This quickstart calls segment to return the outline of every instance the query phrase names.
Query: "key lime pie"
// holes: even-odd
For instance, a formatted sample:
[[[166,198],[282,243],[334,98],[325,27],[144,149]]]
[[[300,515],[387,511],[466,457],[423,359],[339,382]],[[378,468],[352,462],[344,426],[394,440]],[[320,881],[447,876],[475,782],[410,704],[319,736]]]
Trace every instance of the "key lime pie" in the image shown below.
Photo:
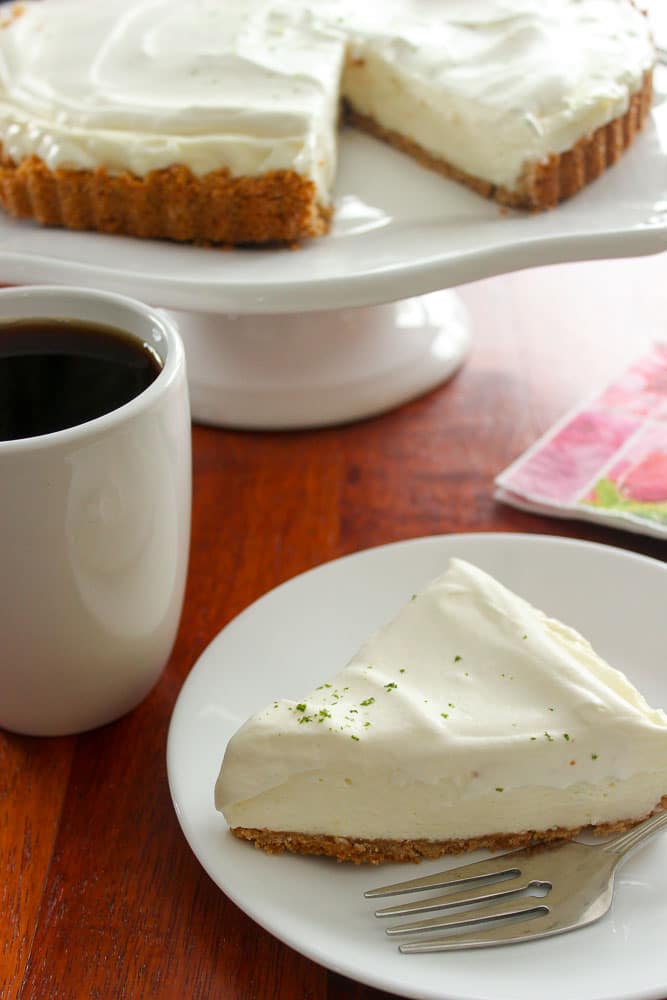
[[[326,232],[331,222],[339,114],[433,168],[504,204],[532,209],[549,208],[578,191],[614,163],[642,125],[649,111],[654,50],[645,18],[630,0],[311,0],[110,0],[102,4],[68,0],[28,1],[10,6],[0,28],[0,204],[12,215],[51,225],[179,240],[233,244],[292,241]]]
[[[416,860],[478,848],[512,848],[547,839],[570,838],[589,827],[602,834],[624,829],[667,803],[667,714],[651,708],[623,674],[604,662],[577,632],[542,613],[472,564],[455,558],[446,573],[413,597],[393,621],[370,638],[339,674],[296,701],[277,700],[249,719],[229,741],[215,789],[215,802],[234,834],[272,853],[288,851],[370,863]]]

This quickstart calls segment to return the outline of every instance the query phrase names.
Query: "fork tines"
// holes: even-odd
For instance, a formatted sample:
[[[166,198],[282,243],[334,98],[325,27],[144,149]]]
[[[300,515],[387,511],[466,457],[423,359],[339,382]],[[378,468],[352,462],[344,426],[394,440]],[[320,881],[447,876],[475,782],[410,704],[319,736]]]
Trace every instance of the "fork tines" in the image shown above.
[[[400,951],[408,953],[441,951],[512,943],[550,936],[583,927],[603,917],[612,904],[615,868],[645,841],[667,826],[667,808],[658,808],[636,825],[595,846],[574,841],[544,843],[431,875],[370,890],[365,893],[366,898],[378,898],[425,890],[448,889],[453,891],[415,903],[410,902],[386,907],[375,912],[378,917],[419,914],[464,907],[463,913],[446,914],[388,928],[386,933],[392,936],[436,930],[449,932],[447,937],[414,940],[400,946]],[[537,900],[535,896],[548,894],[548,899]]]
[[[534,938],[553,932],[545,926],[551,911],[548,904],[532,895],[524,896],[533,888],[550,891],[551,884],[535,877],[530,860],[539,850],[529,848],[508,853],[480,862],[473,863],[422,877],[369,890],[363,895],[372,899],[405,894],[424,890],[447,889],[451,891],[418,901],[399,904],[378,909],[374,915],[381,918],[419,914],[468,907],[463,913],[447,914],[419,921],[389,926],[385,932],[392,937],[429,931],[449,931],[475,927],[479,929],[442,938],[411,941],[401,945],[400,950],[405,953],[419,953],[507,943],[512,940]],[[531,920],[530,928],[519,930],[514,925],[519,921]]]

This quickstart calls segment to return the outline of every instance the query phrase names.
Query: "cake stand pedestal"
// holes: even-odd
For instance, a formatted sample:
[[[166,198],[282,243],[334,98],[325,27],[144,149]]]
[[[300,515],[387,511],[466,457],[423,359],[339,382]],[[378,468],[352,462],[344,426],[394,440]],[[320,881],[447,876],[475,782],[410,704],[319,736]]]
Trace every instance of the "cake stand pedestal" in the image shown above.
[[[282,429],[332,425],[371,416],[394,407],[446,381],[464,361],[470,342],[470,325],[465,308],[455,292],[443,291],[391,304],[305,313],[268,315],[221,315],[168,310],[181,332],[186,348],[193,419],[203,423],[249,429]]]

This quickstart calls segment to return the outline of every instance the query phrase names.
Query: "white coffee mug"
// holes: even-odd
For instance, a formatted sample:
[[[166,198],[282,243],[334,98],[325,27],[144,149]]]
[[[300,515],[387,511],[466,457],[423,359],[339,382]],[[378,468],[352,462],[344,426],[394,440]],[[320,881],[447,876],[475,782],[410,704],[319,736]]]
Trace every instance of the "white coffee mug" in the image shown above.
[[[165,316],[130,298],[95,291],[60,287],[33,287],[0,291],[0,325],[29,319],[56,319],[116,328],[151,346],[163,364],[155,380],[129,403],[83,424],[39,436],[0,441],[0,728],[32,735],[60,735],[83,731],[113,721],[135,707],[155,684],[171,652],[181,614],[189,548],[191,497],[191,431],[184,351],[178,333]]]

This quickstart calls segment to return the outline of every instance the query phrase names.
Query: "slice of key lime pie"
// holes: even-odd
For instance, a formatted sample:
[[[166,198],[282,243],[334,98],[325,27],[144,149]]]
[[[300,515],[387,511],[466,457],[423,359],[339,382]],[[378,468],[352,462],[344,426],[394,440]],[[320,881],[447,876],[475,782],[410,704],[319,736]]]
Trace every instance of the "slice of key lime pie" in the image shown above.
[[[446,573],[410,599],[395,619],[370,638],[340,673],[297,701],[277,700],[249,719],[229,742],[215,790],[215,801],[234,834],[268,851],[326,855],[357,862],[407,861],[481,847],[504,848],[575,835],[588,826],[603,834],[630,826],[667,802],[667,714],[648,705],[624,674],[608,665],[577,632],[540,612],[478,568],[455,558]]]

